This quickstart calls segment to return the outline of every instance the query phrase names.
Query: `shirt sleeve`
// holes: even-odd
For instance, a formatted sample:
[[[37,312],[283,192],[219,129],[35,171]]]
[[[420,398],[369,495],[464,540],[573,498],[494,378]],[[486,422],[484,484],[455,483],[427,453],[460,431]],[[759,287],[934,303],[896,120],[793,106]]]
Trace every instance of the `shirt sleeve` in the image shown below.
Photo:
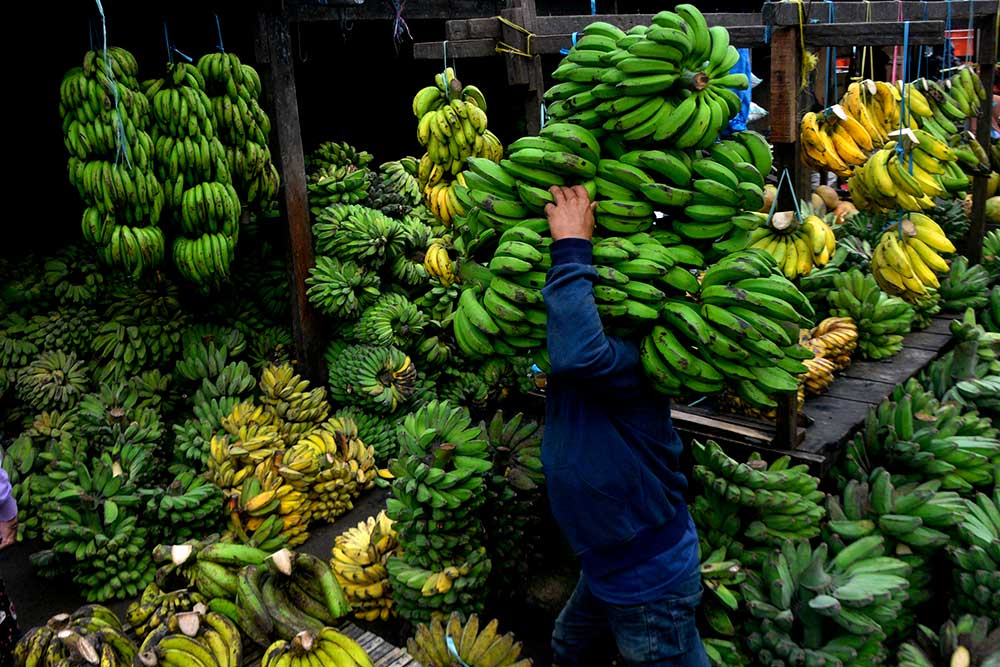
[[[9,521],[17,516],[18,510],[16,502],[12,495],[12,490],[10,481],[6,471],[0,468],[0,521]]]
[[[592,242],[586,239],[568,238],[553,242],[550,248],[552,263],[543,292],[547,313],[547,342],[553,377],[561,377],[587,381],[599,381],[610,388],[625,388],[638,384],[640,373],[638,347],[626,341],[606,335],[593,297],[593,285],[598,275],[592,264]]]

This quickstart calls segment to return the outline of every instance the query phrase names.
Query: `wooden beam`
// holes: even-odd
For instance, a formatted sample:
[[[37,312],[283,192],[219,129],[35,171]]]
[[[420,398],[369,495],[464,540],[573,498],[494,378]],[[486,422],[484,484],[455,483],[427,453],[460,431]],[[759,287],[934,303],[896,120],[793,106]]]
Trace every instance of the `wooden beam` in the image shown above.
[[[797,27],[777,28],[772,35],[770,86],[771,99],[769,112],[771,128],[771,135],[770,139],[772,143],[795,143],[798,138],[799,120],[797,103],[799,94],[801,52]]]
[[[992,119],[993,83],[996,69],[997,47],[996,20],[989,19],[982,22],[979,31],[978,59],[980,71],[979,76],[987,94],[981,105],[976,124],[976,139],[989,154],[991,141],[990,132]],[[971,263],[979,263],[982,258],[985,233],[985,213],[988,176],[976,175],[973,179],[973,206],[971,214],[971,222],[966,241],[966,254]]]
[[[321,323],[317,314],[307,298],[305,281],[314,263],[310,215],[306,178],[289,23],[284,15],[262,11],[258,16],[257,48],[263,51],[263,62],[269,63],[267,70],[269,96],[273,110],[273,126],[276,130],[278,168],[282,178],[281,203],[288,224],[293,334],[301,373],[313,382],[325,382],[325,374],[322,367],[322,350]]]
[[[842,47],[856,45],[889,46],[902,44],[904,40],[904,23],[882,23],[852,22],[820,25],[806,25],[804,31],[805,40],[808,47]],[[945,22],[936,21],[911,21],[909,28],[909,43],[913,45],[934,44],[942,43],[944,38]]]
[[[449,57],[462,58],[482,58],[496,55],[497,38],[488,37],[457,40],[448,39],[447,44],[447,53]],[[531,49],[533,54],[547,55],[560,53],[561,49],[568,48],[572,45],[572,33],[565,34],[544,34],[533,37],[531,41]],[[731,44],[739,48],[751,48],[764,46],[765,26],[745,26],[729,28]],[[413,57],[418,60],[433,59],[441,59],[444,54],[444,42],[418,42],[413,45]]]
[[[882,24],[897,22],[900,10],[904,20],[916,21],[927,20],[946,20],[949,12],[953,23],[962,19],[967,22],[971,9],[975,17],[995,16],[997,12],[997,0],[973,0],[958,2],[924,2],[911,0],[902,2],[888,1],[858,2],[835,2],[834,23],[869,22]],[[762,23],[778,26],[796,26],[800,23],[798,3],[784,2],[766,2],[762,8]],[[829,23],[830,8],[827,2],[802,3],[804,24]],[[955,28],[962,28],[965,24],[959,23]],[[868,13],[870,7],[870,19]]]
[[[289,20],[293,22],[306,22],[356,20],[389,20],[395,17],[390,3],[374,1],[354,0],[332,0],[328,3],[313,2],[286,2],[286,12]],[[491,16],[497,13],[499,3],[495,0],[434,0],[408,3],[404,9],[403,16],[406,20],[418,20],[422,19],[441,20],[451,19],[456,16]]]
[[[570,34],[581,31],[597,18],[626,30],[638,25],[650,25],[653,14],[603,14],[598,17],[586,15],[538,16],[536,26],[538,35]],[[450,40],[473,39],[488,37],[500,37],[500,23],[493,17],[453,19],[446,23],[446,38]],[[707,25],[720,25],[728,27],[763,25],[760,13],[746,13],[706,14]]]

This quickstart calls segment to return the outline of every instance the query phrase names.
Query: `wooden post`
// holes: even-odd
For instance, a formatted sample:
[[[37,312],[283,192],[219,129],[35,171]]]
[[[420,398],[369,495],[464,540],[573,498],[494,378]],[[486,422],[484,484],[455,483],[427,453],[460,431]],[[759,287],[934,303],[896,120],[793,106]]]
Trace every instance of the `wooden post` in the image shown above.
[[[774,444],[776,448],[789,450],[798,447],[797,433],[798,423],[798,397],[796,392],[776,394],[775,399],[777,403]]]
[[[276,131],[278,167],[283,181],[281,203],[288,224],[293,335],[299,364],[299,372],[314,383],[326,382],[322,364],[321,320],[307,298],[305,281],[314,262],[304,156],[299,117],[289,23],[285,14],[261,11],[258,15],[258,33],[257,40],[258,60],[269,64],[265,71],[269,80],[267,87]]]
[[[771,131],[770,141],[774,146],[776,162],[779,171],[788,168],[796,194],[799,198],[806,196],[810,189],[808,171],[801,163],[798,149],[800,114],[800,96],[801,59],[799,33],[798,27],[784,27],[774,29],[771,38],[771,58],[769,115]],[[778,204],[780,210],[792,210],[794,206],[791,190],[783,187]]]
[[[527,34],[504,24],[501,30],[502,40],[526,53],[532,54],[530,58],[515,54],[507,54],[507,62],[508,84],[518,86],[525,86],[524,109],[527,135],[537,135],[541,128],[540,115],[540,107],[543,100],[544,80],[541,59],[533,39],[529,39]],[[513,0],[512,8],[501,11],[503,17],[532,34],[536,33],[537,18],[535,0]]]
[[[976,138],[986,151],[990,151],[990,132],[992,117],[993,83],[996,66],[997,46],[996,18],[994,14],[981,22],[979,33],[978,58],[980,71],[979,75],[987,94],[981,105],[980,113],[977,120]],[[971,224],[967,235],[965,253],[972,263],[981,262],[983,244],[985,233],[985,213],[988,176],[976,175],[973,179]]]

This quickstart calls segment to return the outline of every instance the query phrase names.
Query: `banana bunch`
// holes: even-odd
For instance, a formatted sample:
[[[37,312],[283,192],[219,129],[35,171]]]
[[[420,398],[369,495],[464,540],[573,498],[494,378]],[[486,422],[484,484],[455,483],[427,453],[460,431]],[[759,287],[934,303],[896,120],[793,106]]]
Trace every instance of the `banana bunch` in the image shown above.
[[[521,645],[511,633],[498,635],[498,621],[494,619],[480,629],[478,616],[474,613],[465,618],[457,612],[453,612],[446,620],[437,617],[428,624],[421,624],[416,627],[414,636],[407,641],[407,651],[415,659],[426,665],[448,665],[457,660],[469,667],[531,667],[531,659],[520,659]]]
[[[251,475],[245,478],[239,490],[227,496],[226,507],[229,514],[228,530],[243,541],[243,537],[256,533],[272,515],[278,515],[281,525],[280,534],[291,547],[300,544],[308,538],[308,526],[312,516],[312,507],[305,492],[297,491],[283,478],[270,459],[258,464]]]
[[[154,170],[154,143],[147,132],[151,100],[139,90],[137,63],[130,52],[113,46],[106,51],[90,51],[84,56],[83,66],[69,70],[60,86],[60,113],[63,119],[64,142],[70,155],[68,168],[70,182],[78,191],[86,206],[82,220],[83,237],[95,246],[102,262],[136,277],[162,263],[165,251],[164,235],[158,225],[167,197]]]
[[[799,323],[806,323],[814,310],[802,294],[783,276],[770,256],[757,249],[731,255],[712,266],[703,275],[700,286],[693,286],[701,303],[700,307],[686,300],[669,300],[660,306],[659,320],[642,340],[641,359],[647,375],[658,390],[669,395],[689,393],[718,393],[729,385],[743,401],[758,409],[775,408],[777,403],[770,397],[777,393],[798,391],[796,375],[806,372],[799,360],[813,357],[811,352],[797,344]]]
[[[872,254],[871,268],[872,274],[882,289],[891,294],[902,296],[911,303],[925,295],[928,289],[936,289],[941,286],[936,273],[947,274],[950,266],[939,253],[950,253],[955,251],[955,247],[935,222],[927,216],[913,211],[897,223],[890,226],[882,235]]]
[[[469,555],[468,560],[455,565],[448,565],[438,571],[407,563],[404,556],[392,557],[386,562],[395,606],[399,615],[413,622],[427,623],[452,611],[463,613],[481,613],[484,605],[483,598],[486,594],[488,578],[491,570],[491,562],[484,547],[480,547]]]
[[[150,99],[154,123],[153,137],[158,175],[166,192],[166,210],[183,233],[174,240],[173,258],[180,274],[206,292],[228,280],[238,235],[241,201],[235,189],[225,149],[218,136],[212,103],[205,91],[206,81],[198,67],[182,62],[170,65],[166,77],[145,84],[145,93]]]
[[[262,667],[309,667],[313,665],[324,665],[332,667],[372,667],[372,661],[363,648],[351,638],[330,627],[325,627],[317,631],[302,630],[289,640],[280,640],[270,645],[265,651],[261,663]]]
[[[199,60],[197,66],[205,81],[204,89],[210,100],[214,123],[219,138],[225,147],[227,160],[239,198],[248,206],[259,206],[273,200],[277,193],[280,181],[277,170],[272,162],[268,142],[270,119],[260,106],[261,82],[258,74],[252,66],[242,63],[235,54],[221,52],[203,55]]]
[[[170,541],[181,542],[222,524],[224,501],[222,490],[210,481],[189,469],[181,472],[163,489],[144,490],[143,495],[147,496],[146,509],[164,529],[164,534]]]
[[[835,379],[834,373],[837,369],[836,364],[830,360],[821,356],[817,356],[812,359],[808,359],[801,362],[809,369],[801,377],[801,381],[806,393],[813,395],[819,395],[826,392]]]
[[[924,294],[915,298],[911,305],[914,310],[914,316],[912,326],[912,330],[921,330],[925,329],[931,325],[935,316],[941,311],[941,298],[938,290],[928,286]]]
[[[957,528],[958,539],[952,541],[947,548],[948,555],[954,566],[954,582],[958,590],[952,600],[956,610],[995,618],[995,611],[1000,603],[1000,507],[1000,493],[995,486],[992,497],[980,492],[974,500],[965,499],[966,510]]]
[[[152,552],[153,559],[159,566],[156,577],[156,586],[170,588],[180,587],[181,592],[194,591],[214,606],[217,600],[233,600],[236,592],[237,576],[240,568],[248,564],[260,565],[267,558],[268,552],[250,545],[220,540],[216,533],[202,540],[191,540],[174,545],[163,544],[157,545]],[[156,600],[156,589],[147,588],[139,605]]]
[[[989,617],[964,615],[955,620],[950,620],[943,624],[938,632],[921,624],[914,640],[901,644],[897,652],[898,667],[934,667],[938,665],[963,665],[967,667],[985,667],[999,655],[996,648],[996,638],[998,633],[993,622]]]
[[[913,308],[900,298],[890,296],[881,290],[873,277],[863,275],[857,268],[834,276],[834,290],[827,294],[832,316],[851,318],[858,329],[858,346],[864,359],[884,359],[895,355],[901,350],[903,337],[910,331],[913,315]]]
[[[269,637],[275,637],[289,641],[304,629],[317,634],[325,627],[333,625],[350,611],[350,607],[339,584],[328,564],[315,556],[300,552],[292,552],[285,549],[270,556],[266,564],[244,566],[236,577],[236,606],[240,627],[249,638],[261,646],[268,646]]]
[[[16,394],[19,399],[39,411],[72,409],[87,391],[89,381],[82,361],[78,360],[75,354],[67,354],[61,351],[42,352],[17,372],[15,383]]]
[[[424,190],[426,205],[434,216],[438,220],[446,227],[450,227],[467,212],[458,195],[459,189],[465,187],[464,177],[460,171],[453,180],[442,180],[427,186]]]
[[[323,142],[307,158],[308,190],[311,210],[315,215],[331,203],[359,203],[367,198],[369,183],[367,166],[373,158],[367,151],[359,151],[346,142]]]
[[[325,387],[309,388],[309,382],[297,374],[290,362],[279,366],[273,364],[264,369],[259,385],[265,412],[270,414],[286,446],[292,446],[308,433],[316,428],[328,418],[330,408]]]
[[[825,495],[817,490],[818,480],[810,475],[805,465],[789,468],[787,456],[769,466],[757,457],[745,464],[732,459],[715,441],[708,441],[704,444],[695,442],[691,449],[695,460],[694,477],[699,480],[709,497],[730,503],[735,509],[743,508],[752,520],[744,529],[744,538],[760,544],[775,546],[787,539],[797,540],[815,537],[820,531],[820,522],[826,512],[819,503]]]
[[[850,480],[843,491],[843,503],[829,495],[827,507],[831,518],[827,528],[841,544],[848,544],[860,538],[879,533],[894,542],[905,544],[913,551],[927,553],[949,543],[949,530],[959,522],[964,511],[964,501],[956,492],[940,491],[940,480],[932,480],[919,484],[914,483],[898,486],[893,484],[891,475],[885,468],[876,468],[866,481]]]
[[[208,610],[202,603],[193,610],[169,615],[161,626],[147,635],[139,648],[135,663],[144,667],[192,667],[239,667],[242,662],[242,645],[238,626],[222,614]]]
[[[895,598],[905,590],[909,568],[903,561],[887,556],[883,539],[877,535],[860,539],[831,557],[825,543],[813,549],[807,541],[786,541],[765,561],[761,574],[750,570],[741,590],[751,615],[759,621],[759,629],[749,634],[748,647],[762,664],[821,664],[850,667],[883,663],[887,655],[881,623],[891,620],[901,605]]]
[[[949,328],[956,341],[954,348],[936,360],[926,369],[921,378],[927,389],[943,402],[955,402],[964,409],[978,409],[988,416],[1000,410],[1000,403],[997,399],[996,389],[1000,381],[1000,335],[988,332],[976,322],[975,312],[969,307],[961,321],[953,320]]]
[[[747,667],[750,663],[744,649],[739,643],[730,640],[712,637],[703,637],[702,642],[711,667]]]
[[[84,306],[77,308],[61,307],[46,314],[37,315],[29,319],[22,334],[42,351],[48,352],[58,350],[75,353],[79,356],[90,355],[94,334],[100,323],[100,316],[89,307]]]
[[[364,345],[349,345],[327,357],[331,398],[341,404],[348,404],[383,413],[393,413],[401,406],[405,404],[414,393],[419,372],[410,357],[397,348],[391,346],[383,347]]]
[[[394,615],[393,603],[386,564],[390,557],[398,554],[399,545],[392,521],[384,510],[376,516],[360,522],[337,537],[332,552],[330,565],[350,604],[356,618],[369,621],[388,620]]]
[[[254,468],[258,463],[271,461],[277,452],[284,449],[284,444],[271,417],[262,407],[246,402],[235,405],[232,410],[222,421],[222,427],[227,433],[211,437],[206,477],[226,493],[233,493],[240,489],[242,484],[254,474]]]
[[[330,420],[349,420],[355,424],[358,436],[363,443],[373,449],[376,462],[381,466],[396,456],[398,449],[398,443],[396,437],[396,429],[401,417],[380,414],[363,410],[355,406],[347,406],[335,412]]]
[[[13,650],[14,666],[21,667],[37,666],[42,667],[98,665],[102,667],[131,667],[137,649],[125,635],[120,620],[111,610],[93,603],[79,608],[71,614],[60,613],[50,618],[46,624],[29,629],[19,640]]]
[[[108,452],[86,463],[76,460],[72,466],[74,474],[63,479],[48,497],[52,502],[41,508],[44,539],[56,556],[75,563],[72,569],[72,578],[87,601],[100,601],[135,596],[153,579],[154,569],[147,543],[149,528],[138,521],[141,498],[137,492],[133,466],[149,470],[153,464],[148,450],[142,450],[144,457],[135,462],[126,459],[132,453],[123,447],[122,460],[113,460]]]
[[[308,286],[307,293],[310,302],[322,312],[331,316],[352,319],[356,317],[381,294],[380,289],[381,280],[377,272],[369,270],[350,260],[342,261],[321,255],[316,257],[316,265],[310,269],[310,274],[306,281]]]
[[[934,197],[945,196],[947,191],[941,181],[946,172],[946,164],[956,161],[955,154],[946,142],[923,130],[910,130],[913,139],[901,138],[904,150],[900,151],[895,141],[874,152],[864,164],[855,169],[848,183],[852,198],[858,209],[885,212],[901,209],[905,211],[918,211],[934,207]]]
[[[869,412],[863,429],[848,446],[843,469],[849,478],[866,479],[870,473],[869,462],[883,462],[891,468],[895,478],[904,482],[939,480],[943,488],[966,494],[993,483],[993,466],[1000,462],[1000,442],[997,431],[988,418],[956,403],[943,404],[930,392],[924,390],[915,378],[895,389],[891,397]]]
[[[358,322],[347,326],[344,332],[345,338],[360,343],[378,346],[394,346],[404,349],[408,348],[421,336],[428,318],[403,294],[389,293],[383,295],[363,312]]]
[[[836,370],[843,370],[850,365],[851,357],[857,348],[859,336],[857,326],[850,317],[829,317],[819,322],[816,327],[809,331],[802,344],[813,350],[817,357],[823,358],[833,362]]]
[[[202,341],[198,340],[185,344],[181,357],[174,367],[175,374],[184,380],[194,383],[199,383],[203,380],[215,380],[227,372],[227,366],[231,360],[231,355],[235,356],[238,352],[231,353],[227,345],[221,342],[217,345],[215,341]]]
[[[986,270],[989,276],[992,285],[1000,284],[1000,229],[993,229],[985,235],[983,243],[983,254],[982,265]]]
[[[399,431],[400,455],[390,463],[389,469],[395,477],[392,497],[387,504],[387,515],[395,524],[402,556],[389,558],[387,565],[399,615],[412,620],[428,619],[431,611],[464,610],[475,611],[483,602],[477,597],[485,585],[491,563],[479,546],[484,540],[483,528],[477,510],[483,502],[484,473],[492,468],[481,430],[473,425],[467,411],[446,402],[431,401],[404,419]]]
[[[724,637],[734,637],[738,631],[729,613],[738,611],[740,599],[738,586],[747,578],[739,561],[727,558],[727,551],[724,546],[714,550],[703,559],[700,567],[702,586],[713,594],[699,610],[713,632]]]
[[[862,123],[846,112],[841,105],[836,105],[829,110],[821,113],[811,112],[804,114],[800,127],[800,153],[804,163],[817,170],[831,171],[842,178],[849,178],[855,166],[862,165],[867,161],[874,148],[873,137]]]
[[[35,539],[41,535],[41,522],[38,512],[39,499],[33,495],[33,480],[38,478],[42,468],[42,451],[50,446],[43,443],[43,437],[38,434],[32,434],[33,429],[28,429],[8,445],[0,448],[0,465],[8,477],[11,487],[11,496],[18,506],[18,539]],[[35,420],[60,419],[59,413],[43,413]],[[61,437],[71,441],[74,436],[67,434],[51,438],[57,441]]]
[[[729,44],[729,32],[721,26],[709,28],[702,13],[691,4],[680,4],[672,11],[662,11],[655,15],[650,26],[636,26],[627,33],[605,22],[591,22],[552,75],[558,84],[546,91],[547,111],[554,119],[620,134],[627,141],[649,143],[666,141],[678,148],[707,148],[739,110],[739,101],[732,89],[745,90],[749,84],[746,75],[729,73],[739,58],[735,48]]]
[[[353,500],[371,487],[377,474],[374,448],[366,444],[359,438],[356,424],[348,418],[332,417],[325,422],[318,433],[314,432],[308,437],[314,453],[321,453],[318,469],[311,486],[310,499],[313,519],[330,522],[353,507]],[[318,441],[323,441],[323,448],[315,446]]]
[[[745,415],[757,419],[772,422],[777,421],[777,411],[774,407],[766,409],[757,407],[747,402],[734,392],[727,389],[717,396],[718,406],[727,413]],[[805,375],[799,375],[799,385],[796,395],[796,410],[801,414],[805,406],[806,390]],[[813,368],[808,362],[813,360],[803,360],[802,362],[805,368]]]
[[[143,591],[139,599],[130,603],[125,613],[125,618],[130,630],[140,641],[144,639],[153,631],[165,625],[173,614],[193,611],[196,604],[205,602],[205,598],[200,593],[182,589],[164,593],[155,582],[149,584]]]
[[[984,308],[981,315],[982,324],[986,332],[996,333],[1000,334],[1000,285],[995,284],[989,294],[989,302]]]
[[[327,206],[317,217],[313,229],[318,253],[341,260],[356,262],[370,269],[380,269],[387,261],[401,253],[405,238],[406,225],[379,212],[361,205],[339,203]]]
[[[963,256],[959,255],[954,258],[947,274],[941,281],[939,292],[942,301],[941,306],[944,311],[964,312],[967,308],[980,309],[988,303],[988,292],[990,284],[990,276],[981,264],[972,264]]]
[[[957,69],[950,78],[937,81],[926,79],[918,79],[908,89],[908,93],[917,92],[910,100],[912,109],[915,101],[921,113],[918,114],[920,126],[939,137],[945,137],[960,132],[967,119],[974,118],[978,113],[980,104],[988,95],[978,76],[970,66],[964,66]]]
[[[438,280],[441,284],[441,288],[446,289],[456,282],[458,279],[453,261],[449,255],[447,247],[443,244],[438,242],[432,242],[428,247],[424,256],[424,261],[423,265],[426,271],[427,275]]]
[[[423,195],[417,176],[419,161],[414,157],[409,156],[380,164],[378,172],[373,172],[371,177],[373,181],[370,185],[365,205],[395,219],[402,219],[423,201]]]
[[[790,280],[807,275],[815,268],[822,268],[828,264],[836,249],[836,237],[831,227],[818,215],[808,214],[799,222],[793,221],[783,229],[777,229],[775,218],[750,232],[748,247],[762,249],[773,257],[785,276]]]
[[[483,157],[496,161],[502,156],[503,149],[498,139],[487,128],[486,101],[481,91],[474,85],[463,85],[455,76],[453,68],[447,67],[445,71],[435,76],[435,85],[422,88],[413,98],[412,106],[414,115],[418,120],[417,137],[420,145],[427,149],[423,159],[431,163],[432,169],[426,178],[420,177],[421,186],[434,185],[444,178],[455,176],[464,169],[464,161],[471,156]]]

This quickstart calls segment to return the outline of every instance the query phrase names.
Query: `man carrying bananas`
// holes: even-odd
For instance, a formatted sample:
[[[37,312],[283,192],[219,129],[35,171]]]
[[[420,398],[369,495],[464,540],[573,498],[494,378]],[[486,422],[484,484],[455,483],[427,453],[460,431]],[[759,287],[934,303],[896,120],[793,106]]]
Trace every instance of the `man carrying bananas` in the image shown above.
[[[547,313],[547,344],[552,366],[547,388],[546,426],[542,455],[552,512],[579,559],[583,569],[577,586],[556,622],[552,640],[555,666],[610,665],[600,653],[601,640],[613,639],[626,664],[665,667],[707,667],[708,661],[695,625],[695,612],[701,597],[697,534],[683,497],[688,483],[678,469],[682,443],[671,425],[669,400],[646,383],[637,341],[606,336],[591,292],[598,275],[592,263],[593,206],[584,187],[552,187],[553,201],[545,209],[553,241],[550,247],[552,264],[543,292]]]

